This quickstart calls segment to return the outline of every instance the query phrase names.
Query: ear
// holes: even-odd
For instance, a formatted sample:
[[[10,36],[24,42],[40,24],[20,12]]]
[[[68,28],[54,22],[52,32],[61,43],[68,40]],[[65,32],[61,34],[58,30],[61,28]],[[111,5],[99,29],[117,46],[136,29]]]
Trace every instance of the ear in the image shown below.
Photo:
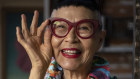
[[[99,38],[98,41],[98,45],[97,50],[99,50],[99,49],[102,45],[103,42],[106,35],[106,30],[103,30],[99,32],[98,37]]]

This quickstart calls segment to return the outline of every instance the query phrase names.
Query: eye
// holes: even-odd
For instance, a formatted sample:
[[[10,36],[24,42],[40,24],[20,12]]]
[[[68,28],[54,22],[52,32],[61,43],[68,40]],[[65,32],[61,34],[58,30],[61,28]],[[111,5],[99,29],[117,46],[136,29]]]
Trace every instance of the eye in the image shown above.
[[[83,23],[81,23],[78,27],[79,32],[80,31],[85,31],[83,32],[90,31],[93,29],[92,24],[93,23],[87,22]]]
[[[61,25],[56,25],[56,28],[65,28],[67,26]]]
[[[82,26],[78,29],[81,30],[88,30],[90,29],[86,26]]]
[[[66,26],[68,26],[66,22],[61,21],[57,21],[53,23],[55,24],[52,26],[56,29],[64,29],[68,27]]]
[[[89,31],[90,29],[90,27],[86,26],[80,26],[78,30],[81,31]]]

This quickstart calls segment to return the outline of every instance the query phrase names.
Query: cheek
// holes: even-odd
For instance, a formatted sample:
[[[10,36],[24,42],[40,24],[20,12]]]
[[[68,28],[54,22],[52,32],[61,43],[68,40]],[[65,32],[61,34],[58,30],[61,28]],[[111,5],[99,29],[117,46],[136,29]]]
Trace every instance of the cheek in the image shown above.
[[[83,40],[83,44],[84,52],[82,58],[83,63],[84,62],[87,62],[91,60],[92,62],[92,59],[95,53],[98,46],[96,45],[98,45],[96,40],[91,40],[93,39],[89,40],[85,42]]]
[[[83,48],[86,50],[84,51],[95,52],[98,46],[98,43],[96,39],[90,39],[86,41],[83,41]]]
[[[56,36],[52,36],[52,40],[51,41],[54,53],[58,51],[59,51],[60,46],[62,41],[63,41],[63,39],[55,37]]]

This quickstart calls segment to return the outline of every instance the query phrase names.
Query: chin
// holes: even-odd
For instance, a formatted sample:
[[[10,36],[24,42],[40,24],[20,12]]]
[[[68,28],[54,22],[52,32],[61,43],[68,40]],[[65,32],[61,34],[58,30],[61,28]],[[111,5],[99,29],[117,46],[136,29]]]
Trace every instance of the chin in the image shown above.
[[[62,67],[63,69],[71,71],[74,71],[80,68],[78,67],[73,66],[69,67]]]
[[[82,66],[79,64],[79,66],[76,62],[76,64],[72,63],[68,63],[62,64],[61,62],[60,66],[64,69],[73,71],[78,69]]]

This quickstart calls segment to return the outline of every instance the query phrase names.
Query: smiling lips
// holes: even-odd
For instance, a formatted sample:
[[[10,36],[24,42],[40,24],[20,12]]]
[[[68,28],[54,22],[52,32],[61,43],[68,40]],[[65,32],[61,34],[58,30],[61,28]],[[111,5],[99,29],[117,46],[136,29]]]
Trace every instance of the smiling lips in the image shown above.
[[[81,55],[81,51],[76,48],[64,48],[66,49],[62,49],[61,52],[64,57],[69,58],[77,58]]]

